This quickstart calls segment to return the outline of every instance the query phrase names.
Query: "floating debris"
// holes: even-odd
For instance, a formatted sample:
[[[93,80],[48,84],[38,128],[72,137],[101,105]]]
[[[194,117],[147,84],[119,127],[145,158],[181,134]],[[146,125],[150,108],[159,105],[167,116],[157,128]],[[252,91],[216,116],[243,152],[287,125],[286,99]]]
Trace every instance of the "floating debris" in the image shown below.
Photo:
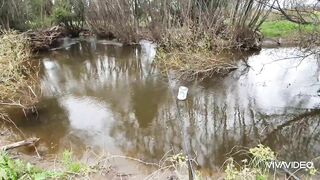
[[[180,101],[186,100],[188,92],[188,88],[184,86],[180,86],[179,88],[178,97],[177,95],[178,100],[182,100]]]

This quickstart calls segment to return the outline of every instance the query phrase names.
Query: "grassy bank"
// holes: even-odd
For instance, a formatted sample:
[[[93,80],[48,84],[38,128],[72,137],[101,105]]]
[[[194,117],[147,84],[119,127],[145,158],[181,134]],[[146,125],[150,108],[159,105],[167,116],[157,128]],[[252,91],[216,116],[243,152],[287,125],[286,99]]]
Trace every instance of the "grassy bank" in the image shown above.
[[[58,179],[123,179],[143,179],[147,180],[156,179],[173,179],[182,180],[189,179],[189,170],[186,156],[182,154],[171,155],[167,155],[158,163],[149,163],[139,159],[123,156],[118,156],[102,155],[98,158],[96,153],[94,156],[99,159],[93,159],[89,162],[84,163],[74,157],[71,151],[65,150],[61,156],[55,157],[54,161],[50,160],[41,160],[42,162],[33,159],[31,164],[28,160],[24,160],[24,157],[16,156],[13,159],[13,155],[0,151],[0,179],[21,180],[35,180]],[[111,159],[124,159],[141,164],[141,167],[145,167],[147,171],[140,171],[136,173],[133,173],[129,170],[125,168],[124,169],[115,167],[111,163]],[[194,169],[193,174],[194,179],[198,180],[203,179],[201,173]]]
[[[122,175],[128,179],[132,179],[134,175],[120,173],[111,167],[108,160],[115,158],[124,158],[133,161],[135,161],[147,166],[152,166],[156,168],[150,173],[145,175],[145,179],[176,179],[182,180],[189,179],[189,171],[187,159],[183,154],[178,154],[165,157],[158,163],[148,163],[138,159],[122,156],[111,156],[107,157],[101,156],[105,159],[98,159],[96,164],[91,165],[85,164],[75,159],[71,151],[66,151],[52,162],[46,164],[47,168],[41,168],[41,167],[19,159],[12,159],[9,154],[5,152],[0,152],[0,179],[24,180],[30,179],[34,180],[57,179],[117,179],[122,177]],[[237,162],[230,158],[224,163],[224,173],[220,174],[219,179],[234,180],[256,180],[279,179],[283,179],[287,175],[280,169],[269,169],[266,164],[277,160],[276,154],[268,147],[260,144],[256,147],[251,148],[247,150],[243,150],[238,152],[246,155],[247,158],[242,160],[241,162]],[[300,177],[303,179],[315,179],[318,174],[317,168],[310,168]],[[199,180],[206,179],[199,171],[194,171],[194,179]],[[297,176],[296,172],[292,172],[288,171],[292,177],[293,174]]]
[[[40,168],[27,162],[17,159],[13,159],[5,152],[0,152],[0,179],[23,180],[31,179],[34,180],[57,179],[74,179],[77,177],[87,177],[89,173],[94,170],[86,165],[79,162],[74,159],[70,151],[65,151],[56,166],[62,166],[57,170],[53,170]]]
[[[262,24],[260,28],[261,33],[262,33],[265,38],[279,38],[292,39],[296,38],[302,34],[312,33],[313,31],[317,30],[315,26],[313,25],[301,25],[291,22],[287,20],[268,20]]]

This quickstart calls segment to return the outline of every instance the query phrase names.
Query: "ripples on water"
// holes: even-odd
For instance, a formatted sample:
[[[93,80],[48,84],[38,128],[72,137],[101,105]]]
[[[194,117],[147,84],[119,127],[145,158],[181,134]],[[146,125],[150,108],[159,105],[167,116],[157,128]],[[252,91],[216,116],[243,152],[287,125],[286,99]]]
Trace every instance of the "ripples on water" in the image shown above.
[[[278,152],[281,159],[288,160],[308,160],[319,156],[320,149],[319,136],[320,98],[316,93],[320,89],[319,76],[319,62],[315,57],[311,56],[304,59],[298,58],[288,58],[302,55],[299,51],[293,48],[269,49],[264,49],[258,54],[247,58],[249,69],[239,63],[239,69],[223,79],[219,78],[200,83],[196,82],[184,84],[171,78],[163,78],[154,64],[155,46],[147,42],[142,42],[140,46],[130,47],[108,41],[78,41],[72,40],[64,46],[43,56],[42,84],[44,97],[39,106],[39,120],[22,120],[17,124],[28,135],[33,135],[41,138],[44,146],[48,147],[48,153],[58,153],[71,146],[73,150],[80,154],[88,147],[99,150],[104,150],[114,154],[122,154],[142,158],[147,161],[157,161],[167,152],[172,149],[177,153],[186,148],[197,154],[197,160],[202,167],[212,170],[221,166],[227,157],[228,153],[236,146],[253,146],[260,142],[268,145]],[[186,85],[191,89],[187,101],[178,103],[178,110],[172,92],[176,93],[179,85]],[[182,115],[179,119],[178,112]]]

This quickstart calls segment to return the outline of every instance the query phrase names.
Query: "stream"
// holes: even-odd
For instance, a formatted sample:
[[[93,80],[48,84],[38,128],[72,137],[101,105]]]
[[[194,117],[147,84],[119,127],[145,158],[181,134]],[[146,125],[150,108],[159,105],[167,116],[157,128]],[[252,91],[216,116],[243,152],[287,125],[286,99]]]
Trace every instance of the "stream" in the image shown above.
[[[86,40],[66,39],[63,46],[47,53],[40,54],[41,64],[41,83],[43,96],[38,106],[38,117],[26,119],[21,111],[10,112],[18,127],[27,135],[41,138],[40,151],[46,154],[58,154],[69,148],[80,157],[90,150],[107,152],[111,154],[122,155],[139,158],[148,162],[157,162],[168,152],[175,154],[188,152],[194,156],[202,170],[211,173],[218,171],[229,156],[242,147],[252,147],[260,143],[267,145],[275,151],[280,159],[287,161],[312,160],[320,155],[320,97],[318,93],[320,86],[320,69],[319,58],[315,56],[299,57],[304,54],[295,48],[278,48],[264,49],[260,52],[243,58],[249,66],[248,68],[239,58],[239,68],[225,77],[214,77],[202,82],[179,82],[171,73],[168,78],[163,76],[153,61],[156,53],[155,46],[146,40],[135,46],[127,46],[111,41],[90,39]],[[176,97],[180,85],[188,86],[189,92],[187,100],[177,102]]]

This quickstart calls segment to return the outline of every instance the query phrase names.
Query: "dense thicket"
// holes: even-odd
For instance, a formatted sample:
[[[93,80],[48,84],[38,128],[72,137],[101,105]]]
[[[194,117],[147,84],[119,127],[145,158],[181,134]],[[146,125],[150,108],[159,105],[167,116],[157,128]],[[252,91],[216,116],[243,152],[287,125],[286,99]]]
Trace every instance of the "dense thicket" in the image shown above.
[[[263,0],[259,1],[251,0],[152,0],[57,0],[31,0],[27,1],[23,0],[0,0],[0,24],[1,28],[7,29],[11,28],[21,30],[43,27],[47,27],[53,24],[64,24],[71,32],[76,34],[81,31],[86,22],[91,29],[101,35],[113,35],[125,42],[135,42],[142,36],[147,36],[156,39],[160,39],[163,34],[168,30],[180,28],[184,28],[191,29],[195,32],[200,32],[205,34],[227,36],[234,34],[233,38],[237,39],[242,38],[243,33],[254,32],[259,26],[268,12],[268,5],[270,0]]]
[[[112,34],[124,41],[136,41],[141,36],[148,36],[158,40],[165,34],[175,29],[184,29],[191,30],[191,34],[198,36],[219,36],[229,40],[229,39],[240,41],[245,44],[247,40],[251,40],[254,33],[262,23],[269,11],[268,5],[270,0],[263,0],[259,1],[251,0],[128,0],[124,1],[112,0],[93,0],[88,3],[87,21],[91,28],[99,34],[104,34],[108,35]],[[251,38],[241,37],[245,34]]]
[[[22,31],[33,29],[46,28],[53,25],[64,24],[68,30],[69,29],[71,33],[75,32],[79,32],[82,28],[84,23],[85,4],[85,0],[26,0],[0,0],[0,29],[14,29]]]

